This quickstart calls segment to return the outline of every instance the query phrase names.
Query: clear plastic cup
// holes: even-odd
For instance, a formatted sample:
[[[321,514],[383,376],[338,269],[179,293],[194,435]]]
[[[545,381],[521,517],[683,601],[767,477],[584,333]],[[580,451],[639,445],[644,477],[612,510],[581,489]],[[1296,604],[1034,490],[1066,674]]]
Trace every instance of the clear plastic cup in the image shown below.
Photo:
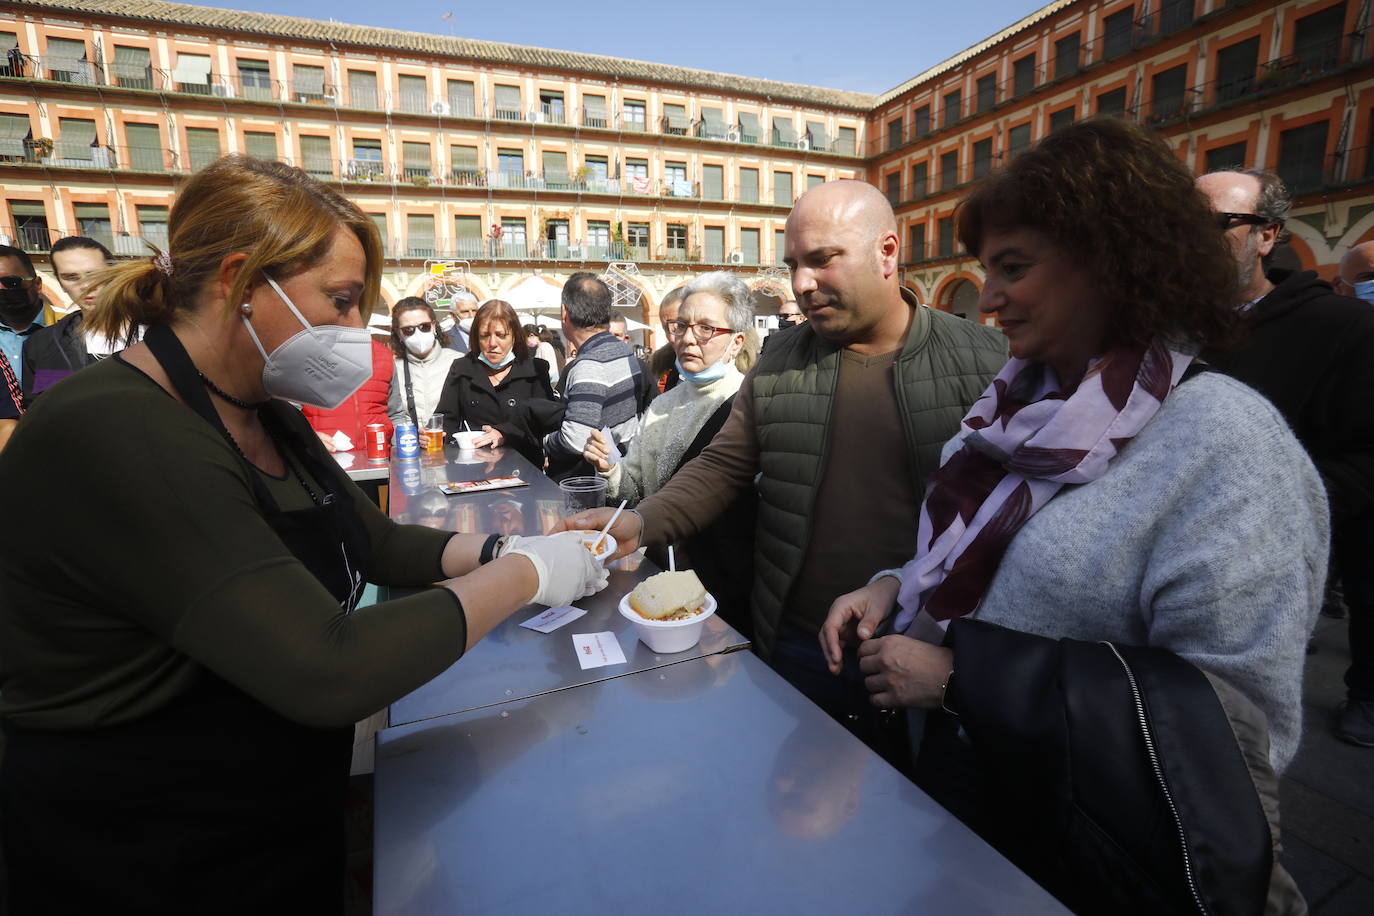
[[[608,482],[601,477],[591,476],[589,477],[574,477],[563,480],[559,485],[563,495],[564,504],[563,509],[565,517],[574,515],[592,509],[605,506]]]

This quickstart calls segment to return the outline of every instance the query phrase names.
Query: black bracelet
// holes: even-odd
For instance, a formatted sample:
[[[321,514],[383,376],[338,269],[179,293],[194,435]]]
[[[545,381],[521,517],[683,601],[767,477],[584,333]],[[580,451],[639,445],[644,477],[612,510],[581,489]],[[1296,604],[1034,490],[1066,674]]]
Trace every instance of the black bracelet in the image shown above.
[[[479,556],[479,565],[484,565],[494,559],[496,550],[501,539],[501,535],[491,534],[485,541],[481,549]]]

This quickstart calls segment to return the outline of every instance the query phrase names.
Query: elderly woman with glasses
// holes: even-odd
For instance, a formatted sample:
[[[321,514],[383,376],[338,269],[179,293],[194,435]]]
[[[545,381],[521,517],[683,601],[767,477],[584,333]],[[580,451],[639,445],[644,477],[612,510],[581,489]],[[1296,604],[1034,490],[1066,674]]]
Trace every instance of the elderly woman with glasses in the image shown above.
[[[752,291],[733,273],[720,271],[700,275],[685,288],[678,315],[666,325],[681,382],[652,402],[627,455],[611,464],[611,445],[596,431],[589,437],[583,456],[609,482],[608,497],[611,501],[628,500],[632,506],[658,490],[678,469],[697,455],[721,428],[744,378],[736,364],[754,320]],[[722,615],[739,629],[748,629],[747,587],[753,577],[739,565],[748,562],[752,552],[737,542],[752,535],[752,498],[735,506],[713,525],[688,541],[676,555],[679,567],[684,566],[684,554],[719,602]]]
[[[393,425],[409,423],[421,426],[436,411],[440,395],[452,364],[461,354],[449,347],[450,335],[441,327],[433,307],[423,299],[411,296],[399,300],[393,310],[390,346],[395,357],[395,367],[388,399],[388,414]]]

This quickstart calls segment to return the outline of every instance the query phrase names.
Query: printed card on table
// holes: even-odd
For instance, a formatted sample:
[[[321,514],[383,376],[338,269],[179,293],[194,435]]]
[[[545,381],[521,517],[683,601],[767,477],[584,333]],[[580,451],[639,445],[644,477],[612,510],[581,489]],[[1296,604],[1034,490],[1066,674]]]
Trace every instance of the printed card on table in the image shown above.
[[[520,624],[520,626],[545,634],[549,633],[585,615],[586,611],[572,606],[550,607],[542,613]]]
[[[613,632],[603,632],[590,634],[573,634],[572,638],[580,666],[584,670],[599,667],[626,663],[626,657]]]

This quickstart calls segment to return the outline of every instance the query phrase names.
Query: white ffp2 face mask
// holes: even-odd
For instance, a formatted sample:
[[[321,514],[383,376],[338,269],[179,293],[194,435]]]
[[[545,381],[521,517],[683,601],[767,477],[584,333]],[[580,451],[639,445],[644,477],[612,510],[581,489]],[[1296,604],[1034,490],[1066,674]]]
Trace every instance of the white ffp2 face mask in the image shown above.
[[[1366,280],[1364,281],[1359,281],[1353,284],[1354,296],[1367,302],[1374,303],[1374,280]]]
[[[274,279],[264,274],[267,281],[304,328],[276,347],[269,356],[246,316],[240,316],[264,361],[262,376],[265,390],[271,396],[327,409],[335,409],[356,392],[372,375],[371,340],[366,328],[351,328],[338,325],[310,326]]]
[[[418,358],[423,357],[429,353],[436,343],[436,335],[432,332],[425,332],[417,331],[409,337],[403,339],[404,346],[411,354]]]

